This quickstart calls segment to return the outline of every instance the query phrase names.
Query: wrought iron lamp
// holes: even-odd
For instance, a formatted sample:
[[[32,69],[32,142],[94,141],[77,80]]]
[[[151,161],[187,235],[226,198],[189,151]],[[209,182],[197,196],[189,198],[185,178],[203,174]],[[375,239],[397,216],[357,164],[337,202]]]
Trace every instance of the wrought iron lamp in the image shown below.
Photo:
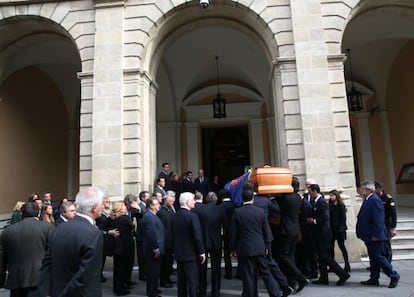
[[[350,111],[355,112],[361,111],[363,109],[362,100],[362,93],[358,91],[357,90],[354,85],[353,79],[352,68],[351,56],[350,49],[347,49],[347,54],[349,61],[350,72],[351,78],[351,88],[350,92],[347,93],[348,107]]]
[[[217,79],[217,95],[212,104],[213,104],[213,112],[214,118],[225,118],[226,116],[226,101],[221,97],[220,92],[219,73],[218,55],[214,58],[216,59]]]

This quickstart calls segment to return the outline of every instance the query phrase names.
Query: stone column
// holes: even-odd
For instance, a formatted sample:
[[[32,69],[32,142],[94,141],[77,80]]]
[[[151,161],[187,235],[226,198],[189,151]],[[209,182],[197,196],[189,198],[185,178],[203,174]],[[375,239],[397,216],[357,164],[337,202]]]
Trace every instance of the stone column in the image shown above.
[[[263,120],[261,119],[250,119],[249,122],[251,141],[252,147],[251,145],[253,160],[251,160],[251,165],[253,165],[253,167],[263,166],[264,165],[264,161],[263,154],[264,156],[263,147],[263,141],[262,124]]]
[[[158,88],[148,73],[144,72],[141,76],[139,84],[140,90],[139,89],[140,99],[140,110],[141,138],[140,148],[141,150],[141,166],[140,179],[142,182],[142,190],[148,190],[152,191],[154,184],[157,171],[156,156],[156,93]]]
[[[362,169],[362,181],[367,180],[374,180],[375,176],[374,172],[374,168],[372,156],[371,141],[369,126],[369,112],[361,112],[356,114],[358,128],[359,134],[359,141],[361,150],[360,150]]]
[[[288,154],[290,158],[299,158],[301,153],[304,158],[306,177],[313,178],[322,186],[335,185],[339,184],[338,171],[339,171],[336,150],[336,133],[333,122],[331,87],[329,80],[327,49],[324,38],[324,32],[320,0],[307,0],[305,6],[302,0],[291,0],[291,4],[293,31],[295,43],[296,63],[298,84],[300,117],[302,122],[303,144],[290,147]]]
[[[386,160],[388,176],[388,184],[390,187],[389,192],[395,194],[396,192],[396,183],[395,185],[396,178],[394,168],[394,164],[392,148],[391,143],[389,127],[388,122],[388,115],[387,111],[380,111],[379,115],[380,115],[381,120],[382,124],[383,137],[383,141],[385,148],[386,156]]]
[[[123,128],[122,124],[123,114],[123,73],[122,69],[123,57],[123,25],[124,1],[95,1],[95,33],[93,90],[92,145],[92,184],[101,187],[109,196],[116,197],[123,196],[123,160],[122,156],[123,146]]]
[[[83,72],[78,74],[78,78],[80,79],[81,89],[80,118],[80,136],[79,159],[79,186],[88,186],[92,185],[92,128],[93,84],[93,77],[92,73],[87,73]]]
[[[187,133],[187,158],[188,170],[190,170],[194,172],[192,173],[196,176],[199,165],[199,159],[198,138],[199,124],[195,122],[188,122],[184,125],[186,125]]]
[[[123,151],[123,172],[124,176],[123,185],[123,191],[124,195],[128,193],[139,193],[142,189],[142,176],[141,172],[142,166],[142,150],[141,146],[142,142],[141,123],[142,116],[141,111],[141,99],[138,93],[139,88],[140,90],[141,72],[137,69],[124,70],[124,77],[123,112],[123,142],[124,146]]]
[[[305,175],[305,160],[303,152],[303,137],[298,84],[296,64],[294,57],[279,57],[277,60],[277,66],[273,74],[273,86],[275,101],[274,107],[275,109],[275,125],[274,129],[276,134],[276,141],[275,146],[278,150],[274,153],[277,157],[275,164],[278,166],[288,167],[295,175],[300,177]]]

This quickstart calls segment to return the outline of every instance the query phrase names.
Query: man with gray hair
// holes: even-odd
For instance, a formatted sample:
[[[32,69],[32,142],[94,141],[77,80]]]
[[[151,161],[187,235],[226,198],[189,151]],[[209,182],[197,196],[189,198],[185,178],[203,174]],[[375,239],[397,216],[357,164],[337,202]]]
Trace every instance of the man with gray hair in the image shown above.
[[[370,181],[366,181],[361,184],[360,192],[364,199],[357,217],[356,234],[365,244],[367,248],[370,261],[370,278],[366,281],[361,282],[362,285],[375,286],[379,286],[380,269],[390,278],[389,288],[393,288],[397,287],[400,277],[397,271],[394,270],[387,257],[387,248],[388,232],[384,222],[384,208],[381,199],[376,195],[374,182]]]
[[[194,194],[190,192],[185,192],[180,195],[180,205],[181,207],[174,216],[172,222],[173,242],[174,252],[177,263],[177,292],[178,296],[197,297],[197,292],[199,288],[199,275],[200,263],[203,264],[206,258],[204,248],[201,229],[199,219],[197,215],[190,210],[194,208]]]
[[[48,250],[42,264],[39,288],[41,296],[91,297],[102,297],[101,276],[101,269],[103,257],[103,236],[101,231],[95,226],[95,219],[101,216],[103,206],[102,205],[104,194],[102,190],[97,187],[88,187],[81,190],[76,197],[76,216],[55,230],[51,239]]]
[[[56,227],[62,223],[63,223],[74,218],[76,214],[76,208],[74,204],[72,202],[66,201],[67,202],[63,202],[59,209],[60,215],[58,219],[56,220],[55,225]]]

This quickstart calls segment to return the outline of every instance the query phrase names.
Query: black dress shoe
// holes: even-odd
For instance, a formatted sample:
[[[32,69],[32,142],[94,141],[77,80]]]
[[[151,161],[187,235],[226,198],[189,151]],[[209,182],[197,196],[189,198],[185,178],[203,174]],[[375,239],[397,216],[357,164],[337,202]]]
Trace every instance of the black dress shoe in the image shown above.
[[[123,296],[131,294],[130,293],[130,291],[128,290],[124,290],[126,291],[115,292],[115,295],[118,296]]]
[[[107,281],[106,276],[105,278],[102,274],[101,278],[101,282],[104,283]]]
[[[163,283],[159,285],[162,287],[165,288],[171,288],[174,286],[170,283]]]
[[[388,287],[389,288],[396,288],[398,286],[399,278],[400,277],[392,277],[390,281],[390,283]]]
[[[298,288],[296,289],[296,293],[300,292],[304,287],[310,283],[310,281],[306,278],[303,279],[298,281]]]
[[[130,280],[126,282],[128,283],[127,284],[128,286],[132,286],[137,285],[137,282],[135,281]]]
[[[144,281],[146,281],[146,276],[144,275],[140,275],[139,278],[139,280]]]
[[[312,281],[312,284],[325,285],[329,285],[329,281],[327,280],[321,279],[317,279],[319,280]]]
[[[232,275],[230,274],[225,274],[224,277],[226,279],[232,279]]]
[[[347,273],[346,275],[341,277],[337,282],[336,285],[339,286],[343,286],[348,279],[350,278],[350,274]]]
[[[370,286],[379,286],[379,282],[378,280],[374,280],[368,279],[370,280],[364,281],[359,282],[363,285]]]
[[[294,289],[292,287],[288,286],[284,287],[282,289],[282,297],[286,297],[293,293],[294,291]]]

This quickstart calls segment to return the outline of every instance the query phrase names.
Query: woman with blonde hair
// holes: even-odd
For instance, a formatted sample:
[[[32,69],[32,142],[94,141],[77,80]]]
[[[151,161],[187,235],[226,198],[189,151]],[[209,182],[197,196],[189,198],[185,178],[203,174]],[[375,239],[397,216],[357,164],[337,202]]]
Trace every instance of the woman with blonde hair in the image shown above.
[[[21,221],[21,207],[26,203],[23,201],[18,201],[13,209],[12,216],[11,214],[10,224],[13,224],[17,223]]]
[[[42,208],[41,217],[43,221],[48,222],[54,224],[55,224],[55,220],[53,214],[53,209],[52,205],[43,205]]]
[[[125,295],[130,293],[128,286],[129,278],[130,277],[129,272],[130,263],[134,260],[130,258],[134,249],[134,244],[132,235],[133,227],[132,220],[127,214],[127,209],[124,203],[119,201],[113,203],[112,210],[110,218],[109,229],[117,229],[119,232],[119,236],[113,239],[114,242],[113,247],[113,291],[117,296]]]

